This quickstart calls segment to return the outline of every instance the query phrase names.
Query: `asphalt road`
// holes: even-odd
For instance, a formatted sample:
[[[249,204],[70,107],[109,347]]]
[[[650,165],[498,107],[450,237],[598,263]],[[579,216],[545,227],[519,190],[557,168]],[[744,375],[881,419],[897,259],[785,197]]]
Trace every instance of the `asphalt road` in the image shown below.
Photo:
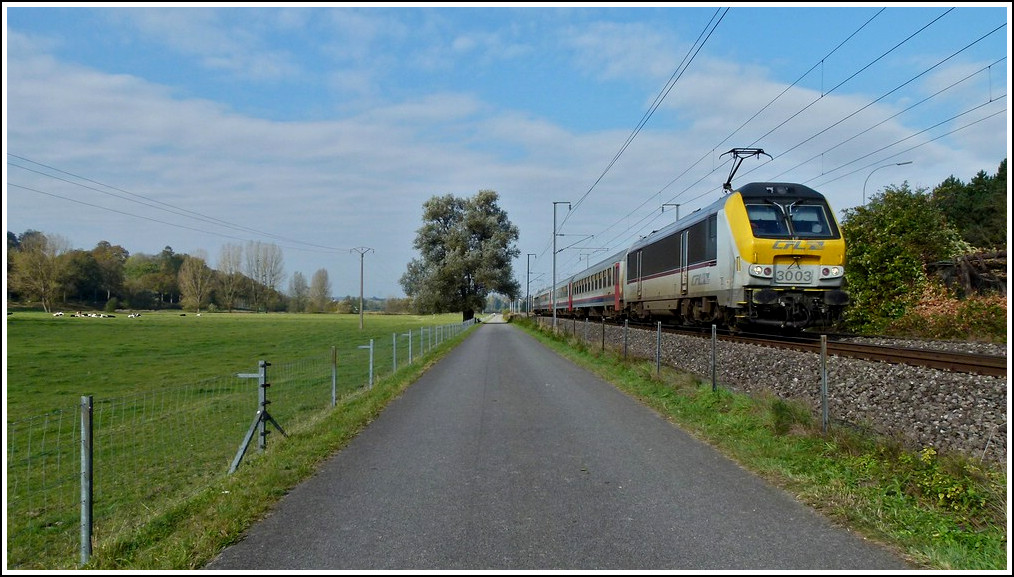
[[[344,449],[325,463],[319,473],[286,495],[272,514],[251,528],[244,540],[227,549],[204,569],[219,570],[902,570],[913,569],[892,553],[832,524],[785,493],[743,469],[598,378],[549,351],[519,329],[506,324],[484,323],[451,353],[428,371]]]

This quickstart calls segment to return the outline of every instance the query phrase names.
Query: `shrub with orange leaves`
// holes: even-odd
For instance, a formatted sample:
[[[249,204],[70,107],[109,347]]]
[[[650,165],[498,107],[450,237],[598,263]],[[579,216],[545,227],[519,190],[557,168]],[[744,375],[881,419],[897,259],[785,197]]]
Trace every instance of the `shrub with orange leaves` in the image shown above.
[[[991,342],[1007,342],[1007,295],[997,293],[972,296],[960,299],[955,296],[944,286],[932,282],[926,284],[917,303],[889,325],[886,332],[893,335],[929,338],[969,340]]]

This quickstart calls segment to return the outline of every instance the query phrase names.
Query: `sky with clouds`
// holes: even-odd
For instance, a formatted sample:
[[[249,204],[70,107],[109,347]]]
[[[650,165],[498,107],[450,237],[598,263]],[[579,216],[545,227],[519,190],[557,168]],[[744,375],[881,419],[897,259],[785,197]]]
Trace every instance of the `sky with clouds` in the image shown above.
[[[1006,3],[847,5],[683,4],[376,5],[330,4],[171,7],[145,4],[81,7],[13,2],[4,4],[4,225],[15,234],[36,230],[65,237],[73,247],[88,250],[104,240],[135,253],[156,254],[169,245],[176,253],[203,254],[214,268],[223,244],[272,243],[282,248],[286,279],[327,269],[335,296],[358,295],[362,266],[365,296],[404,297],[399,280],[416,253],[413,244],[425,201],[435,196],[467,197],[492,189],[520,234],[514,272],[523,293],[550,284],[555,205],[558,279],[721,197],[733,147],[757,147],[769,155],[744,160],[732,185],[758,181],[798,182],[822,191],[840,215],[890,184],[930,189],[952,175],[966,183],[982,170],[991,176],[1010,151],[1011,131],[1008,115],[1010,8]]]

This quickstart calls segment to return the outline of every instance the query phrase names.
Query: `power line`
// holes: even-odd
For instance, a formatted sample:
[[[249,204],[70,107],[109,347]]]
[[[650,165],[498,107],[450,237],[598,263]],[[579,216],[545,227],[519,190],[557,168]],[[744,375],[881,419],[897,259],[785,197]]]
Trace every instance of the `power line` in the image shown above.
[[[807,139],[790,148],[789,151],[794,150],[809,140],[846,120],[920,77],[931,71],[1006,26],[1004,24],[997,27],[918,74],[870,103],[862,107]],[[1003,57],[986,66],[926,98],[887,118],[865,129],[812,157],[782,172],[779,176],[804,164],[868,132],[890,120],[926,102],[983,71],[988,69],[1007,58]],[[1000,98],[1004,98],[1006,94],[995,97],[991,95],[986,105]],[[948,119],[952,120],[971,111],[967,111]],[[749,174],[758,168],[747,170],[744,175]],[[980,106],[971,110],[982,108]],[[784,152],[778,156],[784,156]]]
[[[681,173],[625,216],[607,227],[603,232],[615,226],[635,213],[648,203],[652,197],[659,194],[676,182],[726,142],[784,95],[836,52],[865,28],[886,9],[882,8],[840,42],[781,92],[773,98],[748,119],[716,145],[711,150],[689,166]],[[668,201],[672,202],[715,171],[716,167]],[[652,216],[659,217],[652,211],[640,219],[635,225]],[[697,200],[701,195],[690,200]],[[613,240],[619,239],[617,235]]]
[[[579,208],[584,201],[622,155],[639,133],[693,61],[711,35],[730,9],[726,7],[716,23],[715,18],[720,10],[717,10],[700,34],[688,53],[674,71],[666,85],[657,96],[638,124],[596,180],[574,205],[559,226],[563,226],[573,212]]]
[[[363,292],[364,280],[364,258],[367,253],[375,251],[373,248],[365,247],[357,247],[355,248],[349,249],[349,252],[357,252],[360,256],[360,288],[359,311],[359,328],[361,331],[364,327]]]
[[[239,231],[243,231],[262,236],[266,236],[287,242],[313,247],[328,252],[344,252],[348,249],[318,245],[280,236],[261,230],[239,225],[179,207],[142,195],[109,185],[8,152],[8,156],[90,183],[122,193],[129,196],[123,196],[54,175],[46,173],[8,161],[8,165],[103,194],[180,216],[222,226]],[[104,207],[17,185],[12,185],[32,191],[125,215],[144,219],[190,230],[234,238],[226,235],[170,223]],[[149,202],[144,202],[129,197],[135,197]]]
[[[988,105],[989,103],[985,103],[965,111],[937,123],[920,131],[903,138],[835,168],[822,175],[813,178],[812,180],[841,169],[849,165],[864,159],[931,130]],[[876,161],[847,174],[825,182],[821,186],[828,183],[848,175],[865,169],[872,165],[905,153],[930,143],[944,137],[989,119],[1006,112],[1006,107],[1003,109],[971,122],[963,126],[931,139],[928,141],[896,153],[890,157]]]
[[[773,132],[792,120],[818,102],[822,99],[850,81],[877,62],[907,42],[946,15],[951,12],[954,8],[950,8],[942,14],[876,58],[833,87],[825,93],[786,119],[750,144],[751,147],[755,145]]]
[[[246,239],[199,229],[167,222],[152,218],[134,214],[89,203],[75,199],[28,187],[9,182],[6,185],[32,192],[72,202],[86,206],[92,207],[127,216],[176,227],[203,233],[212,234],[238,240],[246,240]]]
[[[886,51],[878,57],[851,75],[844,81],[838,84],[826,93],[825,92],[822,96],[830,93],[839,88],[847,82],[866,70],[876,62],[885,57],[886,55],[895,50],[902,44],[910,40],[915,36],[923,31],[951,11],[952,10],[948,10],[936,18],[935,18],[929,23],[921,27],[917,32],[912,34],[907,38],[905,40]],[[686,170],[677,177],[671,181],[664,187],[660,190],[654,194],[650,196],[636,208],[625,216],[612,224],[611,224],[604,230],[608,230],[628,218],[639,210],[646,204],[650,201],[651,198],[657,195],[664,190],[670,186],[680,178],[686,174],[689,170],[695,166],[700,163],[700,161],[707,157],[707,155],[703,155],[701,159],[691,165],[691,167]],[[934,68],[941,65],[949,59],[954,57],[957,54],[967,49],[973,45],[979,42],[986,37],[992,34],[1006,26],[1006,23],[997,27],[993,30],[971,43],[965,47],[957,51],[953,54],[932,67],[931,67],[919,75],[920,76],[925,74]],[[633,226],[636,226],[646,220],[650,219],[650,221],[643,227],[636,232],[639,233],[647,228],[648,225],[658,219],[661,216],[657,213],[653,211],[647,214],[635,223]],[[681,197],[689,190],[694,186],[706,178],[717,170],[717,166],[708,173],[696,182],[687,187],[682,191],[670,199],[669,202],[673,202]],[[783,126],[792,119],[798,116],[802,112],[814,104],[816,100],[809,105],[793,115],[771,130],[766,133],[765,136],[768,136],[772,133],[779,128]],[[713,188],[708,190],[692,199],[683,201],[684,206],[708,194],[714,190],[718,190],[717,186]],[[870,23],[871,18],[858,29],[850,35],[846,41],[854,37],[857,32]],[[797,148],[817,135],[829,129],[835,125],[831,125],[833,126],[826,128],[820,132],[797,145],[793,149]],[[743,127],[756,117],[759,113],[756,114],[749,120],[741,126],[735,131],[732,133],[734,134],[743,128]],[[764,108],[767,108],[772,103],[783,95],[786,91],[781,92],[775,99],[768,103]],[[889,94],[897,90],[906,84],[911,83],[915,78],[919,78],[917,75],[916,77],[888,93]],[[743,174],[748,174],[756,170],[769,163],[764,163],[764,164],[749,171]],[[828,56],[839,49],[844,43],[844,41],[828,54]],[[886,122],[886,120],[878,124],[873,127],[867,129],[860,133],[861,134],[867,132],[876,126],[878,126],[884,122]],[[1003,58],[995,62],[991,65],[979,71],[980,72],[994,65],[1003,60]],[[804,74],[803,77],[804,77],[816,67],[816,65]],[[1001,98],[1006,95],[999,97],[991,97],[991,101],[996,100],[997,98]],[[614,241],[623,235],[621,234],[613,238],[613,242]],[[856,135],[849,138],[848,140],[855,139],[858,135]],[[625,232],[629,232],[633,227],[628,227]],[[882,99],[887,95],[884,95],[877,99],[877,101]],[[968,113],[972,111],[967,111],[959,115],[960,116]],[[916,134],[920,134],[930,129],[926,129]],[[823,62],[827,57],[826,55],[820,62]],[[845,143],[843,142],[836,145],[836,147]],[[859,158],[851,162],[856,162],[861,159]],[[952,120],[958,117],[956,116],[948,120]],[[909,137],[910,138],[916,136],[915,134]],[[961,127],[964,128],[972,124]],[[713,153],[715,149],[713,147],[712,151]],[[863,158],[871,155],[867,155],[861,158]],[[990,115],[989,117],[996,116],[994,115]],[[728,136],[723,142],[729,138]],[[866,105],[865,108],[871,105]],[[847,163],[845,166],[852,163]],[[933,126],[940,126],[938,124]],[[795,82],[798,83],[799,79]],[[981,108],[980,106],[975,108]],[[876,16],[874,14],[874,19]],[[898,115],[894,115],[893,117]],[[880,12],[876,13],[879,14]],[[928,100],[929,98],[925,99]]]
[[[923,104],[949,90],[967,81],[980,73],[1005,60],[1006,56],[972,73],[927,97],[917,102],[844,140],[833,146],[805,160],[775,176],[773,179],[777,179],[784,174],[801,166],[867,133],[893,119]],[[817,135],[825,132],[885,97],[885,95],[861,108],[821,131]],[[812,137],[786,150],[782,155],[795,149],[813,138]],[[995,97],[990,96],[990,102],[1006,97],[1006,93]],[[928,70],[919,75],[925,74]]]

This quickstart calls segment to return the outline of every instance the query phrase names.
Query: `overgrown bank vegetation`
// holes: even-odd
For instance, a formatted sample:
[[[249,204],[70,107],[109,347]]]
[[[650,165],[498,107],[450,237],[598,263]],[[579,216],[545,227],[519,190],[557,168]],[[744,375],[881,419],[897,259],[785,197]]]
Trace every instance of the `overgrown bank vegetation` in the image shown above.
[[[997,342],[1007,342],[1007,163],[1005,158],[994,175],[981,172],[966,184],[952,176],[931,191],[910,189],[907,184],[887,188],[864,205],[843,211],[842,227],[846,242],[846,284],[851,300],[845,316],[845,328],[858,332]]]

